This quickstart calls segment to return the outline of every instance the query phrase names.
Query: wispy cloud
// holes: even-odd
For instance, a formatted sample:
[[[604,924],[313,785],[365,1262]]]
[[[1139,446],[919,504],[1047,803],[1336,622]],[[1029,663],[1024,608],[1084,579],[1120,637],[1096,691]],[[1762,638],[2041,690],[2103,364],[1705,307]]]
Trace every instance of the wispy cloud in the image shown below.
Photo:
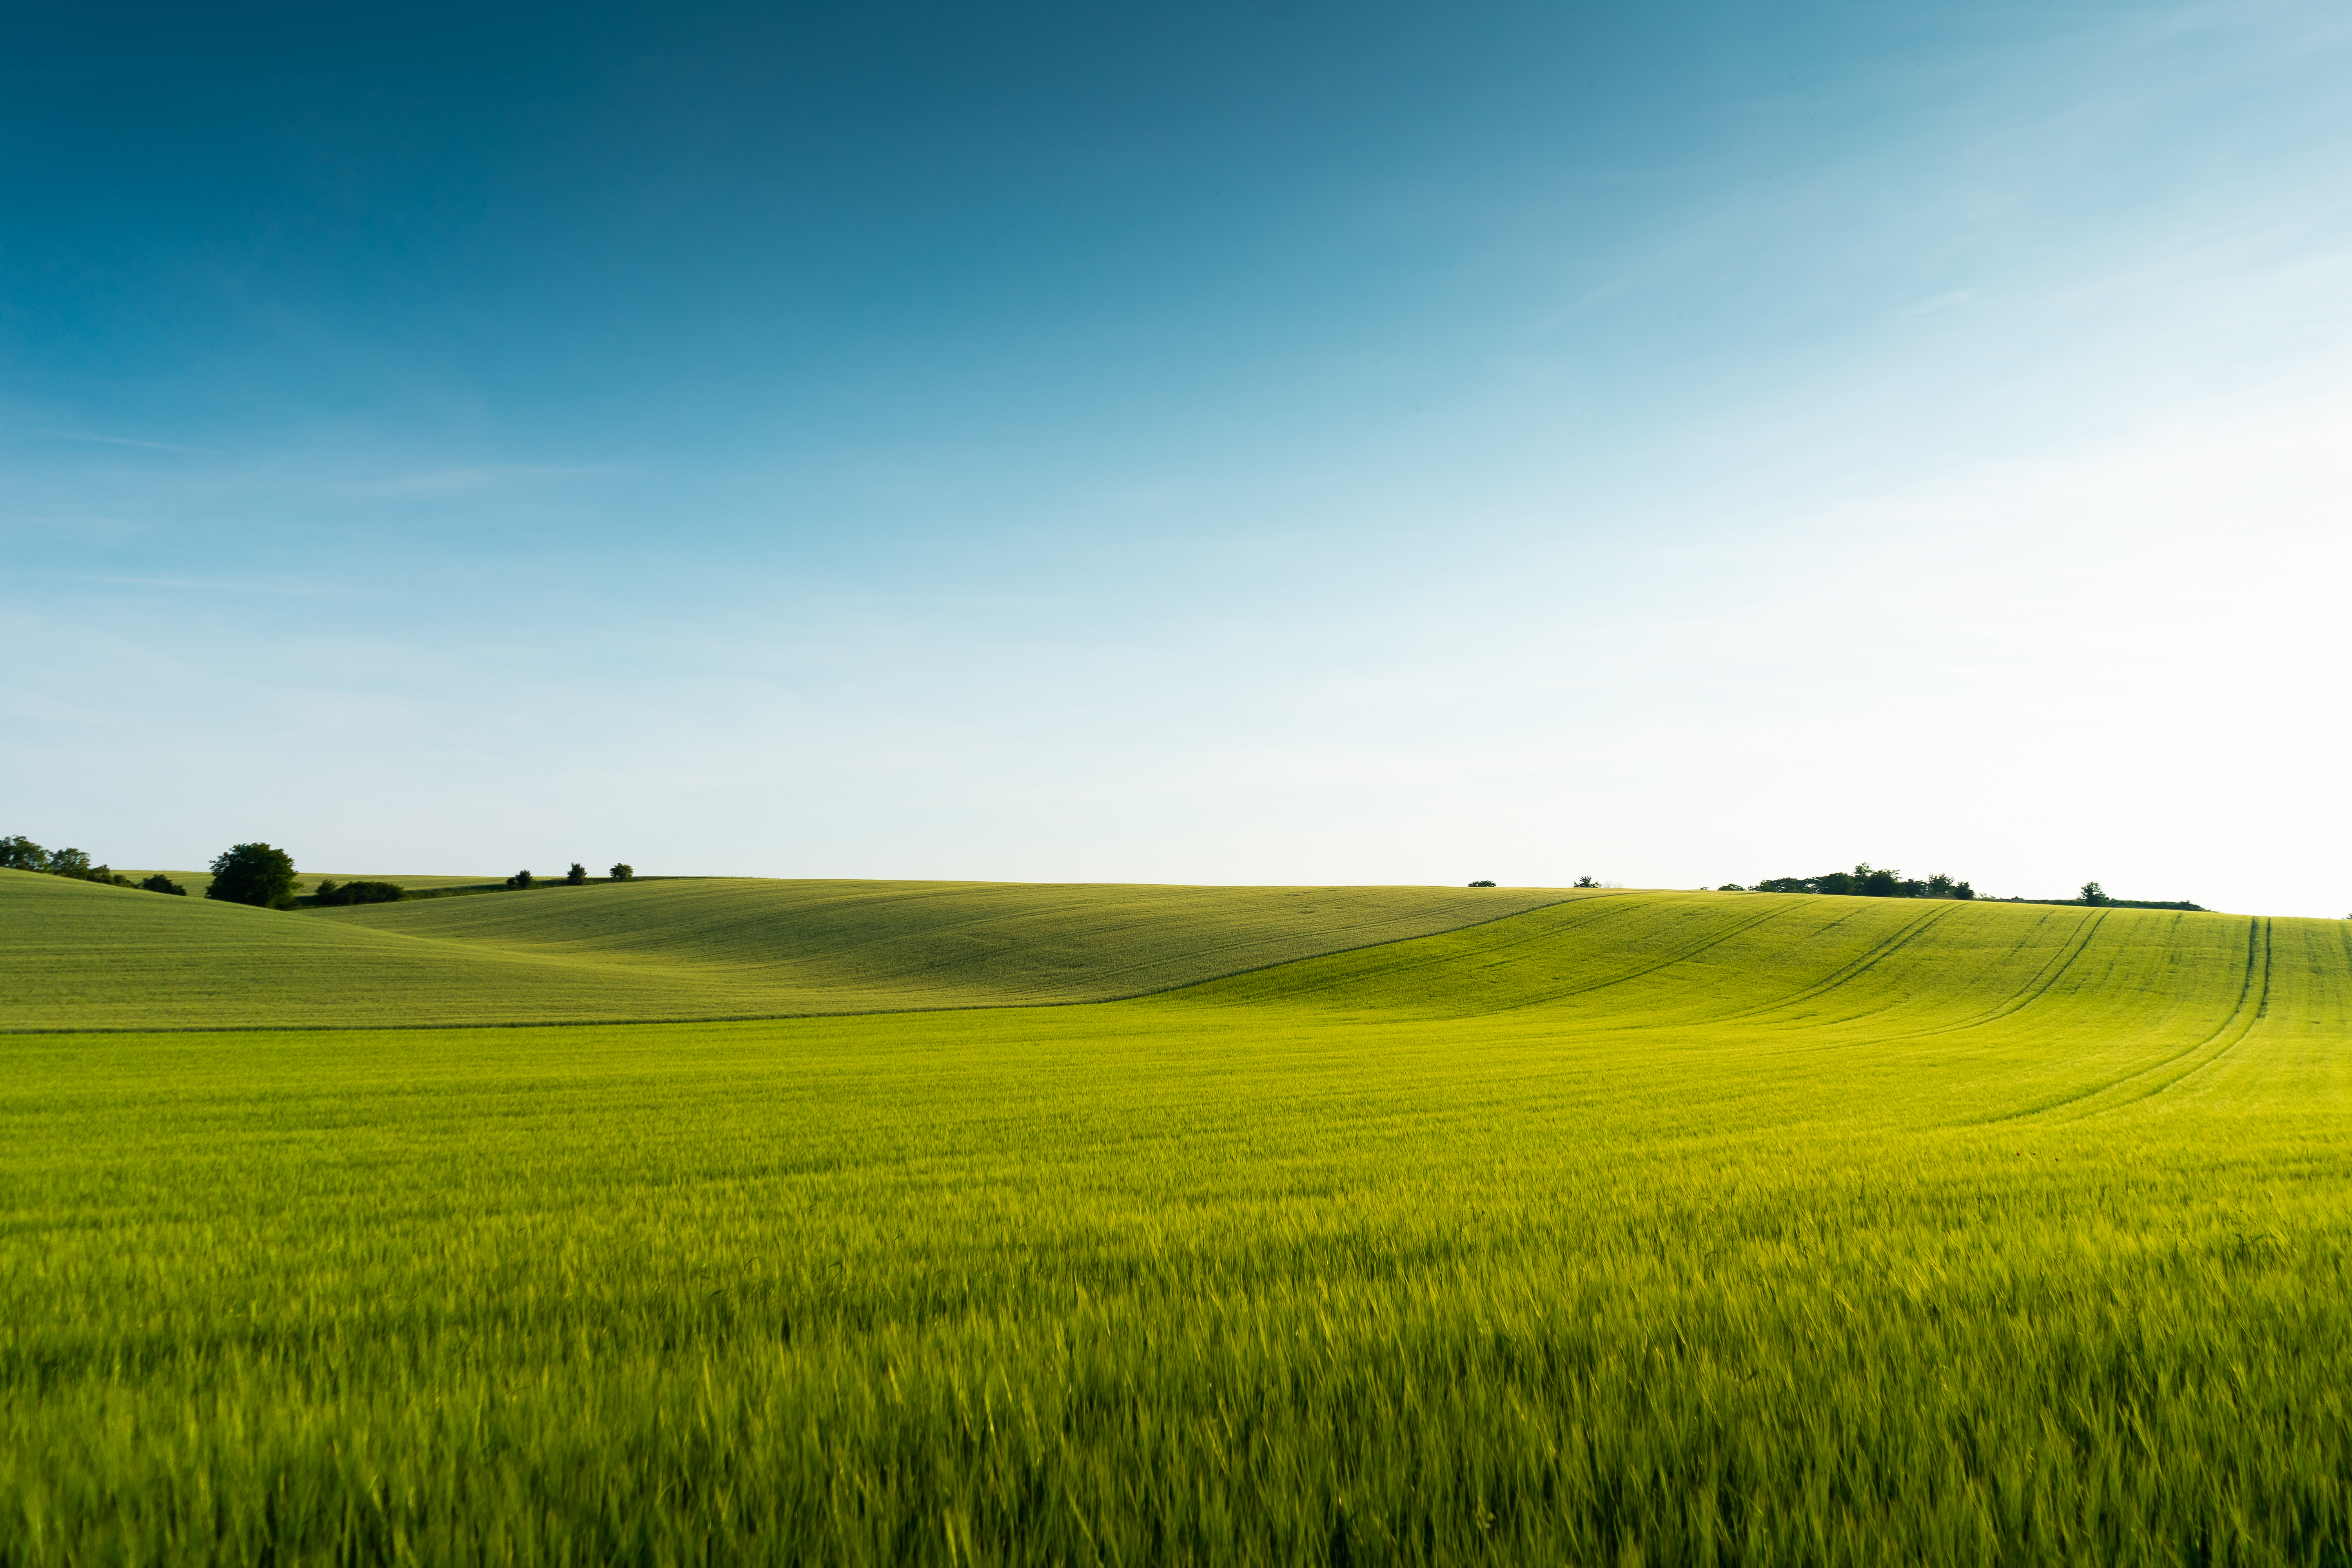
[[[611,477],[631,470],[613,466],[503,466],[422,471],[383,479],[357,481],[350,488],[359,495],[384,499],[462,492],[516,483]]]
[[[144,520],[113,516],[35,514],[20,516],[0,516],[0,529],[15,533],[53,536],[98,543],[116,544],[149,536],[153,531],[152,525]]]
[[[228,593],[320,599],[349,599],[362,595],[346,586],[241,579],[106,574],[53,572],[25,574],[29,577],[50,581],[194,593]]]
[[[1963,288],[1937,295],[1919,301],[1899,313],[1899,320],[1909,321],[1960,308],[1972,303],[1978,299],[1978,291],[1971,288]]]
[[[36,436],[47,439],[108,445],[192,455],[215,455],[215,449],[123,437],[94,433],[45,430],[35,432]]]

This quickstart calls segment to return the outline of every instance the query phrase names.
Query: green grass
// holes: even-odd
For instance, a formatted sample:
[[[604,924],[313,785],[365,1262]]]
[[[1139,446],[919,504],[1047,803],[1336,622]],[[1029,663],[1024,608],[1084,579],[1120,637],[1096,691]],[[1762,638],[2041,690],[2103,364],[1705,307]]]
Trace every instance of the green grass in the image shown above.
[[[2352,1562],[2352,952],[2343,922],[1768,896],[1620,895],[1102,1006],[558,1030],[37,1036],[0,1039],[0,1563],[2298,1563]]]
[[[312,892],[323,879],[339,881],[373,880],[390,882],[414,891],[437,891],[459,888],[500,889],[506,876],[417,875],[377,873],[322,873],[303,871],[298,879],[301,892]],[[209,871],[165,870],[162,873],[187,889],[189,898],[202,900],[213,879]],[[135,882],[155,873],[153,868],[122,871]]]
[[[274,911],[0,870],[0,1029],[413,1026],[719,1018],[1091,1001],[1139,994],[1349,947],[1418,936],[1580,895],[1544,889],[1216,888],[681,879],[555,888],[331,910]]]

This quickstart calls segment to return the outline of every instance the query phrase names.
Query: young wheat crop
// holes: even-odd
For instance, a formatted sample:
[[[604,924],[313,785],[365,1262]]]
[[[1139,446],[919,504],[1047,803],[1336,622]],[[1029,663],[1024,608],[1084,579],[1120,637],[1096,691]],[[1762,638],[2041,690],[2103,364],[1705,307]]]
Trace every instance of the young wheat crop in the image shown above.
[[[2342,1563],[2351,1552],[2352,959],[2335,923],[2060,909],[1896,908],[1866,900],[1646,895],[1604,899],[1117,1005],[731,1024],[521,1030],[15,1037],[1,1043],[0,1563]]]

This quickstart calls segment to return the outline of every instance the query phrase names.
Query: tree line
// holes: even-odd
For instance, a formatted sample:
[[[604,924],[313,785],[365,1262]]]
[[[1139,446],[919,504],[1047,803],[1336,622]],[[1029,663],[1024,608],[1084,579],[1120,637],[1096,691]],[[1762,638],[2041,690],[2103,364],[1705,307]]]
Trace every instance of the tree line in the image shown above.
[[[1906,879],[1897,870],[1873,867],[1864,861],[1849,872],[1832,872],[1812,877],[1787,877],[1763,879],[1748,889],[1731,882],[1717,890],[1797,893],[1885,898],[1919,898],[1971,900],[1980,897],[1969,882],[1938,873],[1924,879]],[[2018,897],[1987,900],[2064,906],[2153,909],[2203,912],[2202,906],[2184,900],[2162,901],[2116,899],[2107,894],[2095,879],[2083,885],[2075,898],[2069,900],[2030,900]]]
[[[1834,871],[1811,877],[1786,877],[1763,879],[1749,889],[1727,883],[1723,889],[1885,898],[1916,898],[1972,900],[1979,896],[1969,883],[1939,872],[1925,879],[1907,879],[1897,869],[1874,868],[1864,861],[1849,871]]]
[[[269,909],[291,909],[305,901],[315,907],[340,907],[400,901],[413,896],[398,883],[371,879],[321,879],[307,900],[300,899],[301,887],[291,855],[285,850],[258,841],[235,845],[210,862],[211,879],[205,890],[205,899]],[[188,889],[159,871],[137,882],[105,865],[92,865],[89,855],[77,847],[47,850],[25,836],[0,837],[0,867],[184,897]],[[576,886],[589,880],[584,866],[574,861],[562,882]],[[536,883],[527,868],[505,881],[508,889],[528,889]],[[609,869],[612,881],[634,880],[634,868],[618,862]]]
[[[0,867],[120,887],[134,887],[159,893],[185,896],[187,889],[159,872],[137,882],[104,864],[93,865],[88,852],[72,847],[50,851],[22,835],[0,837]]]
[[[590,879],[583,863],[572,862],[566,875],[560,879],[538,879],[526,868],[505,880],[504,887],[509,889],[526,889],[541,885],[551,885],[558,879],[562,885],[584,885]],[[608,879],[619,882],[634,880],[634,868],[626,863],[616,863],[608,869]]]

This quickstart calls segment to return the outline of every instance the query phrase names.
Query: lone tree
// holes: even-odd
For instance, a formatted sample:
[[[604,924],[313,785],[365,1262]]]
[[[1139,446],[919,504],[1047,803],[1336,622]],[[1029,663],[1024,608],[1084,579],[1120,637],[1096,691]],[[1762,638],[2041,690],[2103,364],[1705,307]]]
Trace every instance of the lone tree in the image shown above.
[[[616,881],[627,881],[634,879],[634,868],[626,863],[617,863],[610,868],[609,874],[611,879]]]
[[[172,879],[166,875],[158,871],[137,883],[138,888],[153,892],[181,896],[185,896],[186,889]]]
[[[570,867],[564,880],[571,885],[583,885],[589,879],[583,864],[573,861]]]
[[[2099,883],[2094,879],[2083,885],[2080,894],[2080,903],[2090,906],[2107,906],[2111,901]]]
[[[292,907],[296,888],[296,872],[289,853],[257,842],[235,845],[211,863],[212,880],[205,891],[205,898],[263,908],[280,909]]]
[[[1473,880],[1466,885],[1471,888],[1490,888],[1496,886],[1495,882],[1489,879]]]
[[[506,887],[509,889],[527,889],[533,886],[535,879],[528,868],[520,871],[506,880]]]

